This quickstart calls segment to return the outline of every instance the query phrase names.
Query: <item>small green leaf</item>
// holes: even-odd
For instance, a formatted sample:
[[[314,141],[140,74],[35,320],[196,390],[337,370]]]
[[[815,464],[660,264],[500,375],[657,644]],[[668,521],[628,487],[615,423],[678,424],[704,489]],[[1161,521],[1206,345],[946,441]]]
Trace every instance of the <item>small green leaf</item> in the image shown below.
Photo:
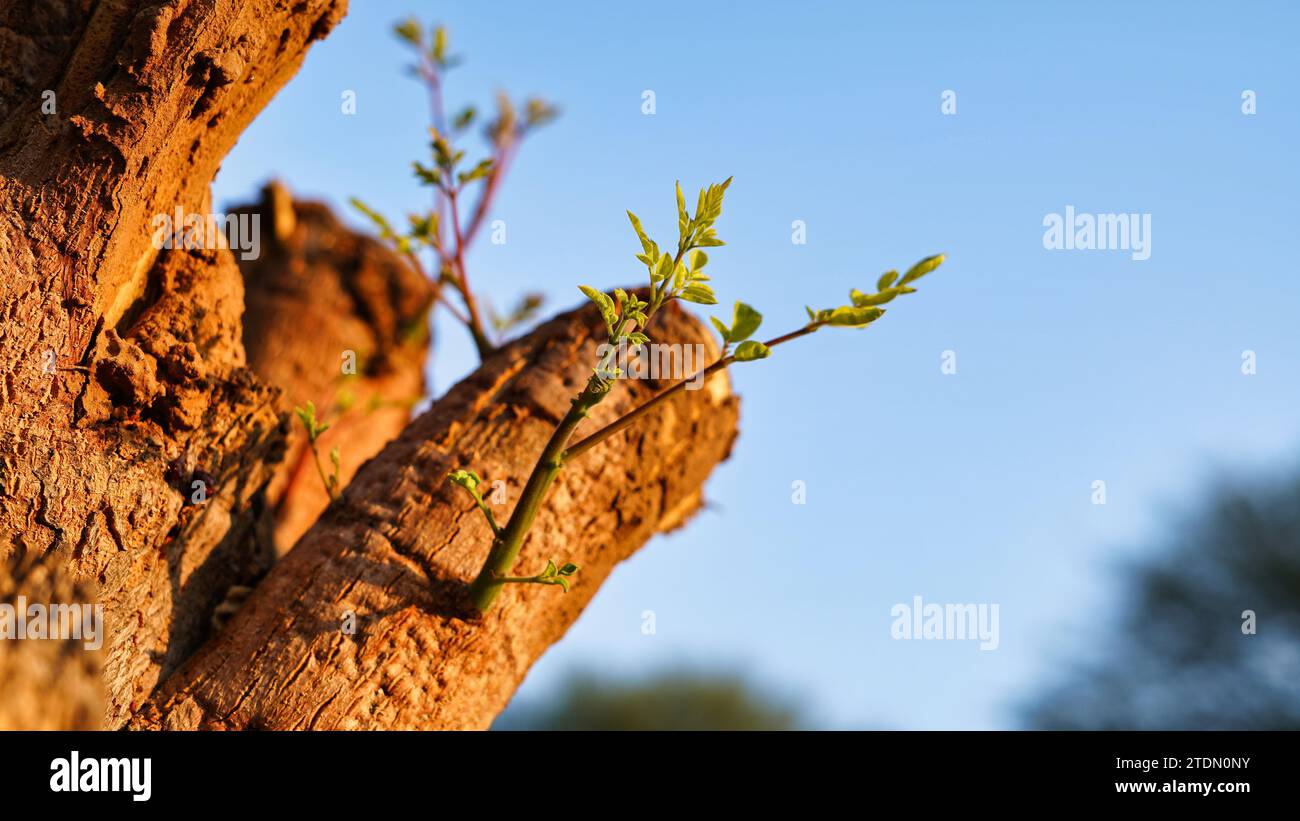
[[[733,356],[735,361],[742,362],[766,358],[770,355],[771,351],[767,346],[760,342],[753,340],[748,340],[739,344]]]
[[[756,332],[762,323],[762,315],[750,306],[737,300],[734,307],[730,341],[736,343],[746,340]]]
[[[679,226],[679,235],[680,241],[684,242],[686,239],[690,222],[690,218],[686,209],[685,201],[679,180],[676,185],[676,197]]]
[[[469,127],[473,122],[477,115],[477,111],[474,106],[470,105],[462,109],[453,120],[453,127],[458,130],[462,130]]]
[[[878,279],[877,286],[877,291],[883,291],[895,282],[898,277],[898,272],[895,270],[890,270],[885,273]]]
[[[567,563],[561,567],[558,572],[560,576],[570,576],[577,572],[580,568],[575,564],[571,563]]]
[[[426,215],[410,214],[408,218],[411,225],[411,238],[416,240],[425,242],[430,245],[435,245],[438,233],[438,216],[436,212],[431,212]]]
[[[440,186],[442,182],[442,175],[440,170],[435,168],[430,168],[415,160],[412,164],[415,174],[424,184],[435,186]]]
[[[672,287],[674,291],[679,291],[683,288],[687,281],[687,275],[688,269],[684,263],[677,263],[674,268],[673,285]]]
[[[717,304],[716,298],[712,290],[708,285],[701,283],[694,283],[688,286],[680,293],[680,298],[686,301],[698,304],[709,305]]]
[[[496,315],[495,312],[491,312],[491,320],[495,329],[502,332],[511,330],[533,319],[544,303],[544,295],[534,292],[525,294],[520,298],[513,309],[504,317]],[[422,323],[419,327],[423,328]]]
[[[418,47],[422,40],[423,34],[421,25],[416,18],[412,17],[405,20],[395,25],[394,32],[399,38],[413,45]]]
[[[580,285],[579,288],[592,302],[596,304],[611,334],[617,321],[617,316],[613,300],[606,294],[598,290],[585,285]]]
[[[447,35],[447,29],[440,25],[435,28],[433,36],[433,40],[430,51],[430,55],[435,63],[442,66],[446,61]]]
[[[374,223],[379,229],[382,236],[386,238],[394,237],[395,233],[390,224],[385,217],[372,209],[356,197],[352,197],[349,201],[351,205]]]
[[[644,251],[649,255],[654,244],[647,236],[638,217],[629,210],[627,214],[632,225],[638,237],[642,244]]]
[[[710,317],[710,320],[719,333],[724,344],[729,344],[731,340],[729,335],[730,333],[728,327],[715,317]]]
[[[945,258],[943,254],[938,254],[921,260],[911,267],[899,282],[899,285],[906,285],[933,271],[941,265]]]
[[[656,269],[651,274],[652,281],[660,280],[658,281],[666,280],[673,276],[674,270],[673,258],[665,251],[658,261]]]
[[[534,97],[526,101],[525,125],[530,129],[546,124],[559,116],[559,110],[542,99]]]
[[[898,288],[888,288],[876,294],[865,294],[855,289],[851,290],[850,295],[852,303],[855,307],[864,307],[885,304],[891,301],[903,292]]]
[[[841,306],[830,311],[824,319],[828,325],[846,327],[864,327],[883,315],[884,310],[878,307],[859,307]]]
[[[474,472],[470,470],[458,469],[447,474],[449,481],[462,487],[476,495],[477,489],[482,482],[479,476]]]
[[[458,175],[459,182],[462,185],[487,176],[492,171],[494,163],[492,159],[485,159],[476,164],[474,168],[467,172],[463,172]]]
[[[295,412],[306,430],[310,442],[314,443],[318,438],[322,434],[331,427],[328,423],[323,425],[316,419],[316,410],[313,402],[308,401],[304,407],[299,407],[295,408]]]

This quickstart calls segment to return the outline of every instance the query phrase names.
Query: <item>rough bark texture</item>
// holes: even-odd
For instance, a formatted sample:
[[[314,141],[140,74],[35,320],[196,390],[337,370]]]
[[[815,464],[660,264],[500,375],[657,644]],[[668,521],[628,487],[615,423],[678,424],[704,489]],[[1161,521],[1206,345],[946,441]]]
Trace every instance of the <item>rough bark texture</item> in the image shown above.
[[[249,331],[244,330],[245,276],[225,247],[159,251],[150,239],[155,214],[210,214],[209,181],[236,137],[344,13],[344,0],[0,0],[0,558],[60,578],[50,595],[82,597],[90,584],[105,606],[107,636],[102,654],[105,726],[172,727],[486,727],[540,653],[564,632],[613,566],[658,530],[677,524],[699,504],[699,486],[733,441],[737,407],[723,380],[679,397],[652,420],[602,446],[565,472],[524,551],[522,567],[536,570],[550,556],[585,566],[572,594],[536,587],[510,589],[486,620],[466,619],[461,598],[488,549],[488,531],[476,510],[444,482],[447,469],[468,466],[517,490],[555,420],[592,366],[598,321],[590,311],[560,318],[494,356],[374,458],[257,589],[227,629],[210,638],[212,615],[232,587],[256,584],[273,557],[265,492],[287,445],[286,407],[313,398],[321,407],[338,398],[333,368],[346,348],[358,352],[360,377],[378,397],[400,403],[418,393],[417,348],[403,332],[426,309],[427,294],[369,242],[331,230],[328,216],[309,204],[291,205],[293,227],[276,217],[267,250],[288,267],[250,277]],[[64,657],[52,644],[41,670],[68,670],[66,700],[40,699],[43,680],[13,647],[0,656],[0,701],[26,691],[26,725],[69,726],[89,716],[80,684],[99,661]],[[390,434],[406,408],[340,427],[346,469]],[[616,388],[591,425],[648,397],[657,385],[635,381]],[[658,332],[667,342],[709,339],[699,323],[670,311]],[[321,499],[298,501],[287,477],[274,487],[281,511],[313,510]],[[318,372],[302,341],[304,326],[320,332],[323,366]],[[310,514],[283,514],[282,536],[303,528]],[[313,273],[355,265],[324,284]],[[341,631],[348,611],[356,616],[356,633]],[[244,339],[254,342],[254,368],[247,362]]]
[[[0,640],[0,730],[91,730],[100,727],[103,713],[102,651],[87,648],[85,640],[70,638],[58,640]],[[40,605],[91,604],[97,600],[93,585],[76,581],[68,568],[55,557],[45,560],[28,556],[20,560],[0,561],[0,603],[16,605],[21,602]],[[0,628],[14,630],[18,624],[16,619]],[[0,623],[8,620],[0,615]]]
[[[650,419],[594,449],[563,471],[522,550],[519,572],[539,572],[548,559],[577,562],[582,568],[570,593],[538,585],[509,585],[491,613],[479,620],[466,610],[465,589],[486,557],[492,534],[472,502],[444,479],[449,469],[472,467],[487,481],[505,480],[509,498],[497,517],[503,522],[546,439],[589,374],[604,327],[594,311],[586,309],[558,318],[490,358],[480,370],[456,386],[360,471],[344,495],[269,574],[228,628],[166,683],[132,726],[183,729],[485,728],[506,703],[535,659],[565,632],[613,568],[657,531],[674,527],[698,507],[700,484],[732,447],[739,405],[721,374],[699,391],[683,392]],[[663,385],[648,381],[622,381],[578,432],[589,432],[648,398]],[[655,319],[657,340],[714,345],[700,324],[675,308]],[[349,613],[355,616],[355,633],[347,632]]]
[[[404,429],[412,407],[424,394],[423,366],[428,354],[428,313],[433,297],[432,284],[384,244],[346,228],[324,204],[294,200],[283,185],[271,182],[259,203],[235,211],[258,216],[263,230],[260,256],[239,262],[245,283],[244,343],[249,365],[262,379],[280,389],[282,411],[313,402],[320,418],[332,426],[317,443],[322,459],[336,445],[341,453],[340,484],[345,487],[359,467]],[[268,502],[275,513],[275,545],[280,555],[287,551],[328,506],[329,497],[313,465],[301,425],[292,425],[286,457],[268,488]]]
[[[280,443],[273,394],[245,369],[240,341],[241,282],[228,250],[158,251],[151,242],[149,223],[155,214],[209,213],[208,186],[219,163],[246,125],[297,68],[310,41],[322,37],[342,15],[345,3],[328,0],[193,0],[163,4],[114,0],[47,0],[0,4],[0,393],[0,555],[53,553],[101,589],[110,633],[105,654],[108,726],[119,726],[159,680],[206,635],[209,613],[231,584],[256,571],[258,542],[248,536],[256,517],[255,492],[268,480]],[[217,483],[207,504],[190,505],[190,474],[195,471]]]

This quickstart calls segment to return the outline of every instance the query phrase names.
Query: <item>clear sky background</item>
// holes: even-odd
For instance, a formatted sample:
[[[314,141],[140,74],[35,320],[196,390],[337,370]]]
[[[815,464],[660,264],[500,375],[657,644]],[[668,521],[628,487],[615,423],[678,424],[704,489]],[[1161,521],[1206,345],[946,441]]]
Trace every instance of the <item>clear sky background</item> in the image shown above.
[[[820,722],[835,727],[988,728],[1015,726],[1017,705],[1077,654],[1105,648],[1126,563],[1140,557],[1213,476],[1294,466],[1300,443],[1300,293],[1295,250],[1300,133],[1300,6],[1292,3],[1104,3],[446,2],[353,0],[351,12],[240,140],[215,182],[219,206],[247,201],[269,175],[343,210],[353,194],[395,217],[429,202],[409,170],[426,153],[426,97],[401,68],[409,58],[389,29],[408,13],[450,26],[452,51],[468,57],[449,77],[449,107],[472,101],[487,110],[496,88],[553,99],[564,115],[525,144],[493,216],[507,221],[507,244],[478,243],[468,264],[477,287],[501,306],[529,289],[549,295],[548,312],[579,303],[578,282],[607,287],[639,283],[644,274],[624,209],[635,210],[663,245],[675,232],[673,181],[691,190],[734,174],[709,271],[725,305],[740,297],[764,311],[766,332],[801,324],[804,305],[839,305],[850,287],[871,288],[880,273],[942,250],[949,261],[868,332],[823,332],[732,374],[743,401],[740,440],[707,488],[715,507],[673,536],[658,538],[614,573],[574,629],[537,664],[520,695],[540,699],[574,666],[630,675],[680,662],[736,668],[811,705]],[[975,642],[892,640],[890,608],[917,595],[936,603],[998,603],[1001,647],[982,653]],[[1070,205],[1080,212],[1151,214],[1152,255],[1142,262],[1121,251],[1045,251],[1042,218]],[[444,312],[432,374],[438,394],[475,366],[472,346]],[[806,221],[807,244],[791,244],[791,221]],[[1257,352],[1258,374],[1242,375],[1242,351]],[[957,115],[941,114],[943,91],[956,91]],[[341,114],[343,91],[357,92],[357,114]],[[807,482],[807,504],[791,503],[793,481]],[[1092,482],[1107,482],[1107,504],[1092,504]],[[956,352],[957,374],[940,372],[943,351]],[[642,115],[642,91],[655,91],[657,113]],[[1243,115],[1241,93],[1256,92],[1257,114]],[[656,634],[641,633],[644,610],[656,612]]]

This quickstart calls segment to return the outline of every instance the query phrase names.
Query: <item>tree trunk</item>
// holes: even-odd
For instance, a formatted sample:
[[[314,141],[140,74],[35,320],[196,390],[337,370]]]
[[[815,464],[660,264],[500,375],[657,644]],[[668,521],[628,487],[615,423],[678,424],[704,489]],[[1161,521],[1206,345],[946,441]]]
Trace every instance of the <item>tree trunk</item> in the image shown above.
[[[0,731],[23,730],[93,730],[101,725],[104,707],[102,693],[102,653],[89,642],[77,637],[55,640],[0,640]],[[29,556],[17,560],[0,561],[0,603],[17,606],[23,602],[46,603],[92,602],[95,592],[91,586],[78,582],[66,566],[54,556],[47,560]]]
[[[246,370],[240,335],[243,294],[238,269],[228,250],[155,250],[150,221],[155,214],[210,213],[208,188],[215,170],[241,131],[299,65],[310,41],[324,36],[343,14],[344,4],[327,0],[297,2],[193,0],[170,7],[137,1],[7,3],[0,12],[0,310],[4,317],[0,348],[0,553],[56,554],[80,578],[98,583],[108,626],[104,665],[108,726],[118,726],[207,633],[208,615],[232,584],[256,577],[265,559],[253,534],[257,497],[284,442],[273,392]],[[191,504],[193,473],[216,481],[205,504]]]
[[[96,596],[105,605],[104,725],[147,727],[483,727],[505,703],[532,661],[569,626],[611,568],[659,529],[677,524],[698,504],[699,486],[733,441],[737,407],[722,378],[680,397],[645,424],[606,443],[570,468],[549,500],[520,562],[531,568],[551,556],[585,565],[572,594],[533,586],[510,590],[486,619],[467,618],[461,599],[491,540],[479,514],[445,485],[445,471],[464,465],[517,488],[555,417],[591,369],[597,320],[589,312],[566,315],[499,353],[415,422],[356,475],[343,498],[307,529],[324,500],[310,492],[285,409],[308,399],[327,406],[339,393],[333,369],[345,349],[359,353],[358,386],[395,412],[338,426],[346,474],[405,421],[403,403],[417,391],[422,341],[402,334],[426,310],[428,293],[364,241],[346,237],[336,255],[313,256],[313,240],[329,233],[324,215],[294,205],[294,228],[272,219],[271,255],[290,270],[249,269],[248,333],[244,332],[245,286],[235,259],[226,248],[157,250],[151,238],[154,214],[209,214],[211,177],[240,132],[297,69],[311,41],[325,36],[344,14],[344,0],[184,0],[167,6],[138,0],[44,0],[0,6],[0,450],[0,559],[67,575],[48,595]],[[371,265],[376,273],[337,279],[328,292],[281,301],[295,265],[328,265]],[[233,585],[257,586],[233,625],[208,641],[212,614]],[[327,337],[318,374],[291,319],[297,309]],[[597,421],[650,396],[653,383],[628,383],[601,406]],[[673,311],[658,332],[669,342],[706,340],[701,325]],[[296,548],[258,584],[274,557],[271,514],[278,511],[281,540],[307,530]],[[70,708],[26,725],[66,725],[85,713]],[[10,652],[0,657],[0,682],[25,674]],[[342,631],[347,610],[356,615],[356,633]],[[275,369],[305,363],[297,379]]]
[[[497,518],[503,522],[545,441],[590,372],[604,327],[593,309],[563,315],[495,355],[419,418],[359,472],[346,492],[272,571],[226,630],[169,680],[135,723],[137,727],[316,729],[391,728],[485,728],[507,702],[531,665],[574,621],[616,563],[632,554],[655,532],[676,527],[699,506],[699,487],[733,442],[738,408],[722,374],[696,392],[685,391],[656,414],[565,467],[519,558],[520,573],[540,572],[548,559],[576,562],[582,567],[568,595],[550,586],[510,585],[487,617],[472,616],[464,593],[484,559],[493,535],[468,496],[445,481],[448,470],[472,468],[488,483],[504,480],[507,498]],[[651,397],[660,384],[627,381],[596,409],[577,435],[594,430]],[[714,344],[701,325],[673,306],[656,318],[655,337],[667,342]]]

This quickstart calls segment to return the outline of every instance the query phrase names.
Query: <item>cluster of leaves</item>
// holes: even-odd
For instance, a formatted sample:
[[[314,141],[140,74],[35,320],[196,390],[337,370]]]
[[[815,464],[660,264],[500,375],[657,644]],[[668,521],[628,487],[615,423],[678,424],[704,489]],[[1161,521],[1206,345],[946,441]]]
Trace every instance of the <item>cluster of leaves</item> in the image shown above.
[[[625,342],[637,347],[651,341],[645,330],[659,309],[673,299],[707,305],[718,303],[704,270],[709,260],[703,249],[724,245],[714,229],[731,178],[700,190],[694,214],[689,212],[679,183],[676,188],[679,237],[675,253],[664,252],[647,234],[638,216],[627,212],[642,249],[636,257],[649,271],[649,301],[619,288],[608,293],[583,284],[578,288],[598,309],[606,329],[611,352],[597,366],[585,390],[577,396],[561,425],[570,437],[577,423],[612,387],[607,380],[621,374],[609,364],[617,348]],[[737,300],[729,323],[713,316],[711,322],[722,338],[722,355],[705,370],[706,375],[735,362],[752,361],[769,357],[772,347],[826,327],[865,328],[885,313],[883,306],[903,294],[915,293],[912,283],[936,269],[943,261],[942,254],[920,260],[901,277],[893,270],[878,278],[874,294],[852,289],[849,304],[820,310],[807,309],[808,321],[804,326],[765,343],[752,339],[764,320],[762,314],[748,304]],[[500,574],[514,558],[532,521],[540,499],[520,499],[504,531],[493,526],[506,563],[494,569],[492,555],[476,582],[531,582],[567,586],[566,578],[578,569],[569,563],[559,568],[552,561],[541,575],[514,579]],[[532,475],[554,477],[566,459],[583,453],[647,413],[686,384],[684,379],[570,448],[567,438],[542,454]],[[476,475],[462,470],[448,474],[451,481],[465,488],[483,508]],[[529,480],[534,493],[544,494],[550,478],[536,484]],[[480,608],[490,607],[495,592],[483,596]]]
[[[885,309],[878,307],[889,302],[901,295],[915,293],[916,289],[909,284],[940,267],[945,257],[940,254],[924,258],[916,263],[900,279],[897,270],[886,271],[878,280],[876,293],[865,294],[857,289],[850,290],[850,305],[815,311],[811,308],[806,308],[810,324],[857,328],[863,328],[883,316]]]
[[[318,420],[313,402],[309,402],[303,407],[296,407],[295,412],[302,424],[308,437],[308,443],[317,471],[326,490],[331,499],[337,499],[340,485],[341,459],[338,447],[331,448],[329,456],[332,467],[331,473],[327,476],[322,467],[316,441],[331,426]]]
[[[609,294],[586,285],[578,286],[584,295],[597,306],[605,322],[611,347],[623,342],[638,346],[650,341],[644,330],[652,316],[672,298],[711,306],[718,301],[703,270],[710,260],[702,249],[724,245],[713,226],[721,214],[724,196],[730,179],[700,189],[694,214],[689,213],[680,183],[675,187],[679,236],[675,255],[662,250],[647,234],[639,218],[629,210],[627,214],[643,250],[635,257],[648,269],[651,295],[648,303],[618,288]],[[814,331],[824,326],[864,328],[885,314],[884,305],[899,296],[916,292],[911,284],[943,263],[942,254],[921,259],[900,278],[897,271],[888,271],[878,279],[876,291],[868,295],[854,288],[850,293],[850,304],[815,311],[807,307],[809,322],[804,331]],[[710,320],[721,336],[724,356],[734,346],[730,361],[743,362],[767,358],[771,353],[769,345],[751,338],[762,324],[763,315],[745,302],[736,301],[730,325],[713,316]],[[596,375],[605,379],[621,375],[608,361],[597,364]]]
[[[721,214],[724,195],[731,182],[730,178],[721,183],[710,185],[700,190],[694,215],[688,213],[680,183],[676,187],[679,235],[676,253],[661,252],[657,243],[648,236],[639,218],[630,211],[626,212],[642,247],[642,252],[635,257],[648,269],[650,298],[646,301],[621,289],[615,289],[611,295],[586,285],[580,285],[579,289],[599,310],[607,328],[609,344],[615,347],[625,342],[638,348],[651,340],[644,330],[658,310],[673,299],[705,305],[717,304],[716,296],[708,284],[710,277],[702,271],[708,263],[707,253],[698,249],[723,245],[713,226]],[[597,366],[598,377],[619,376],[618,369],[609,367],[607,361]]]
[[[527,98],[520,109],[505,93],[497,94],[497,116],[482,125],[488,145],[487,156],[468,162],[465,151],[457,146],[457,139],[479,123],[478,108],[468,104],[448,120],[442,113],[442,88],[444,73],[463,61],[449,53],[447,28],[438,25],[429,32],[413,17],[395,25],[394,34],[413,49],[416,59],[410,70],[428,86],[434,107],[429,162],[413,161],[412,169],[419,182],[435,189],[434,209],[408,214],[406,226],[398,226],[356,197],[349,203],[372,223],[380,236],[420,267],[418,252],[428,249],[434,251],[436,279],[460,294],[467,312],[463,315],[450,308],[471,329],[483,353],[492,347],[465,274],[464,256],[484,218],[502,174],[515,148],[525,135],[557,118],[558,109],[540,97]],[[527,296],[519,309],[492,325],[500,333],[531,319],[541,302],[536,295]],[[471,188],[478,188],[478,200],[472,213],[463,212],[457,205]]]
[[[449,35],[445,26],[437,25],[427,34],[417,18],[409,18],[394,26],[395,35],[414,49],[418,61],[408,68],[414,74],[427,82],[437,82],[446,71],[463,63],[463,57],[450,55],[448,51]],[[497,117],[485,124],[484,134],[493,145],[500,146],[517,139],[530,130],[546,124],[558,116],[558,109],[542,98],[530,97],[525,100],[521,118],[514,104],[507,95],[500,92],[497,96]],[[477,107],[468,104],[452,117],[449,128],[455,133],[462,133],[471,128],[479,119]]]
[[[424,184],[435,187],[445,194],[453,193],[471,182],[487,177],[492,170],[494,163],[492,158],[480,159],[470,170],[456,171],[466,154],[463,150],[454,149],[450,141],[435,129],[430,129],[432,140],[430,145],[435,165],[430,167],[416,161],[412,164],[416,177]],[[449,184],[454,175],[456,182],[455,186]]]
[[[437,210],[408,214],[408,227],[401,231],[394,228],[387,218],[370,207],[357,197],[351,197],[350,204],[371,222],[382,238],[390,242],[402,254],[409,255],[423,248],[432,249],[439,257],[439,276],[445,281],[454,275],[452,253],[456,249],[447,247],[440,222],[442,218]],[[450,140],[435,128],[429,128],[432,165],[427,165],[417,160],[412,163],[415,175],[422,184],[434,187],[442,197],[458,197],[472,183],[485,179],[493,172],[495,160],[489,157],[480,160],[467,170],[462,167],[466,151],[454,148]]]
[[[486,123],[484,133],[490,143],[499,149],[507,147],[519,140],[535,129],[551,122],[559,116],[559,109],[540,97],[530,97],[524,100],[522,118],[515,105],[507,95],[499,92],[496,96],[497,113],[495,118]],[[476,113],[473,107],[467,107],[457,116],[456,123],[466,129],[474,120]]]
[[[534,583],[560,586],[566,594],[569,590],[568,578],[577,573],[579,569],[577,565],[570,562],[558,567],[555,562],[548,560],[547,566],[544,571],[535,576],[510,579],[517,583]]]
[[[751,361],[768,357],[771,351],[764,343],[749,338],[760,328],[763,315],[747,304],[738,301],[734,304],[732,323],[729,327],[716,317],[709,317],[722,338],[724,355],[733,343],[737,347],[732,356],[735,361]]]
[[[431,34],[431,38],[426,42],[423,25],[413,16],[395,25],[394,33],[417,50],[426,54],[431,62],[440,69],[447,69],[459,64],[462,58],[449,56],[447,52],[448,36],[446,28],[440,25],[436,26]],[[413,70],[418,72],[419,66],[412,66]]]
[[[411,254],[419,245],[426,244],[437,249],[436,239],[439,235],[438,230],[438,215],[434,212],[407,215],[411,225],[409,232],[400,232],[395,229],[385,216],[371,208],[356,196],[349,199],[351,205],[372,223],[382,239],[389,241],[401,254]]]
[[[725,245],[712,227],[721,214],[724,196],[732,180],[728,179],[719,184],[712,184],[700,190],[694,216],[688,213],[680,182],[676,187],[679,236],[676,255],[660,251],[659,246],[648,237],[639,218],[631,211],[626,212],[643,249],[636,257],[648,269],[652,294],[650,305],[652,314],[668,301],[675,298],[699,304],[710,305],[718,303],[708,283],[710,277],[702,272],[708,261],[707,253],[699,249]]]

